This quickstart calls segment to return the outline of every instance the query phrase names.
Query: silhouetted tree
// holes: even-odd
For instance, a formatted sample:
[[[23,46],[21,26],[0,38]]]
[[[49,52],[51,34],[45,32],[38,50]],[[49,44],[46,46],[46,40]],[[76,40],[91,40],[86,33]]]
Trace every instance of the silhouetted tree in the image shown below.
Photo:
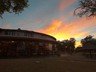
[[[73,38],[70,38],[70,40],[63,40],[61,43],[61,50],[72,54],[74,51],[75,45],[75,41],[77,41]]]
[[[12,13],[13,12],[16,14],[20,13],[25,9],[23,8],[28,7],[28,0],[0,0],[0,17],[2,17],[2,15],[6,12]]]
[[[76,42],[75,38],[70,38],[69,42],[70,44],[70,48],[72,54],[74,52],[75,44],[75,40]]]
[[[90,35],[81,40],[83,51],[85,54],[86,55],[86,53],[90,53],[88,54],[87,55],[88,57],[89,55],[91,59],[93,57],[92,53],[96,52],[96,39],[94,38],[92,38],[94,37]]]
[[[88,36],[87,36],[83,39],[81,41],[82,46],[85,48],[90,48],[90,47],[94,48],[95,47],[91,47],[96,45],[96,39],[94,38],[92,38],[94,37],[90,35]]]
[[[75,13],[74,11],[75,15],[81,16],[79,17],[86,16],[95,16],[96,14],[96,0],[80,0],[79,3],[79,7],[75,9]]]

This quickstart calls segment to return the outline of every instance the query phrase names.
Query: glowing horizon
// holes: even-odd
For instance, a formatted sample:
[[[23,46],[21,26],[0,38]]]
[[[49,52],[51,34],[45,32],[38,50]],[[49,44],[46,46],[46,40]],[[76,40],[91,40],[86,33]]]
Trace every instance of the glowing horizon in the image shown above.
[[[77,42],[76,41],[76,46],[80,45],[80,40],[87,36],[88,35],[94,35],[92,36],[96,37],[96,19],[95,17],[91,17],[90,19],[90,17],[86,18],[87,17],[83,18],[85,17],[80,18],[73,15],[75,14],[73,14],[74,10],[78,7],[78,0],[29,0],[29,2],[30,6],[24,10],[21,14],[17,15],[6,13],[3,15],[3,19],[0,19],[0,28],[16,29],[21,28],[21,29],[35,31],[43,33],[50,35],[54,37],[58,40],[62,40],[71,38],[75,38]]]
[[[81,45],[80,40],[88,35],[90,35],[89,31],[84,30],[86,31],[82,30],[85,29],[86,26],[87,29],[93,27],[91,26],[95,27],[96,24],[94,23],[96,22],[95,19],[96,18],[90,18],[90,20],[85,18],[81,18],[79,19],[69,23],[68,21],[68,23],[58,19],[52,20],[49,25],[44,28],[38,30],[38,32],[39,32],[43,33],[48,34],[56,38],[56,39],[61,41],[66,39],[75,38],[77,40],[76,43],[76,47],[80,45]]]

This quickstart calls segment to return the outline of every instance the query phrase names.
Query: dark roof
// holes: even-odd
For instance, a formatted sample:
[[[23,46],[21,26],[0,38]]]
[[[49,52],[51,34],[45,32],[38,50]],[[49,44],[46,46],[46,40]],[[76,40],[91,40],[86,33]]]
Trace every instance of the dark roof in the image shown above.
[[[25,30],[19,29],[21,28],[15,29],[4,29],[0,28],[0,31],[3,30],[7,31],[5,30],[10,31],[16,31],[25,32],[38,34],[42,35],[47,36],[54,39],[55,40],[57,39],[52,36],[46,34],[33,31]]]

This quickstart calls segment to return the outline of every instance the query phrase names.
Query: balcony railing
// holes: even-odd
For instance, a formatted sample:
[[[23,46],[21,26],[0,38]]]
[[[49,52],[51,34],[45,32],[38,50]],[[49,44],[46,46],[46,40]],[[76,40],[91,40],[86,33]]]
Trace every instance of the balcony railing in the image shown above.
[[[41,36],[33,34],[35,35],[28,35],[24,36],[26,35],[17,34],[11,35],[13,34],[8,35],[4,34],[0,34],[0,37],[16,37],[29,38],[39,39],[46,40],[55,41],[55,40],[51,38],[46,36]]]

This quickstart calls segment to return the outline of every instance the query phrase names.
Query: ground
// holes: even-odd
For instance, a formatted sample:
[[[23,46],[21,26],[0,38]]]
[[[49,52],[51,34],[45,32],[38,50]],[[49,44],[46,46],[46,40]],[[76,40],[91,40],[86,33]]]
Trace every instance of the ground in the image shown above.
[[[66,55],[64,57],[63,55],[59,57],[56,56],[52,57],[53,56],[49,57],[38,57],[32,58],[34,57],[30,58],[25,58],[9,59],[0,59],[0,72],[96,72],[96,61],[86,60],[84,60],[74,59],[74,57]]]

